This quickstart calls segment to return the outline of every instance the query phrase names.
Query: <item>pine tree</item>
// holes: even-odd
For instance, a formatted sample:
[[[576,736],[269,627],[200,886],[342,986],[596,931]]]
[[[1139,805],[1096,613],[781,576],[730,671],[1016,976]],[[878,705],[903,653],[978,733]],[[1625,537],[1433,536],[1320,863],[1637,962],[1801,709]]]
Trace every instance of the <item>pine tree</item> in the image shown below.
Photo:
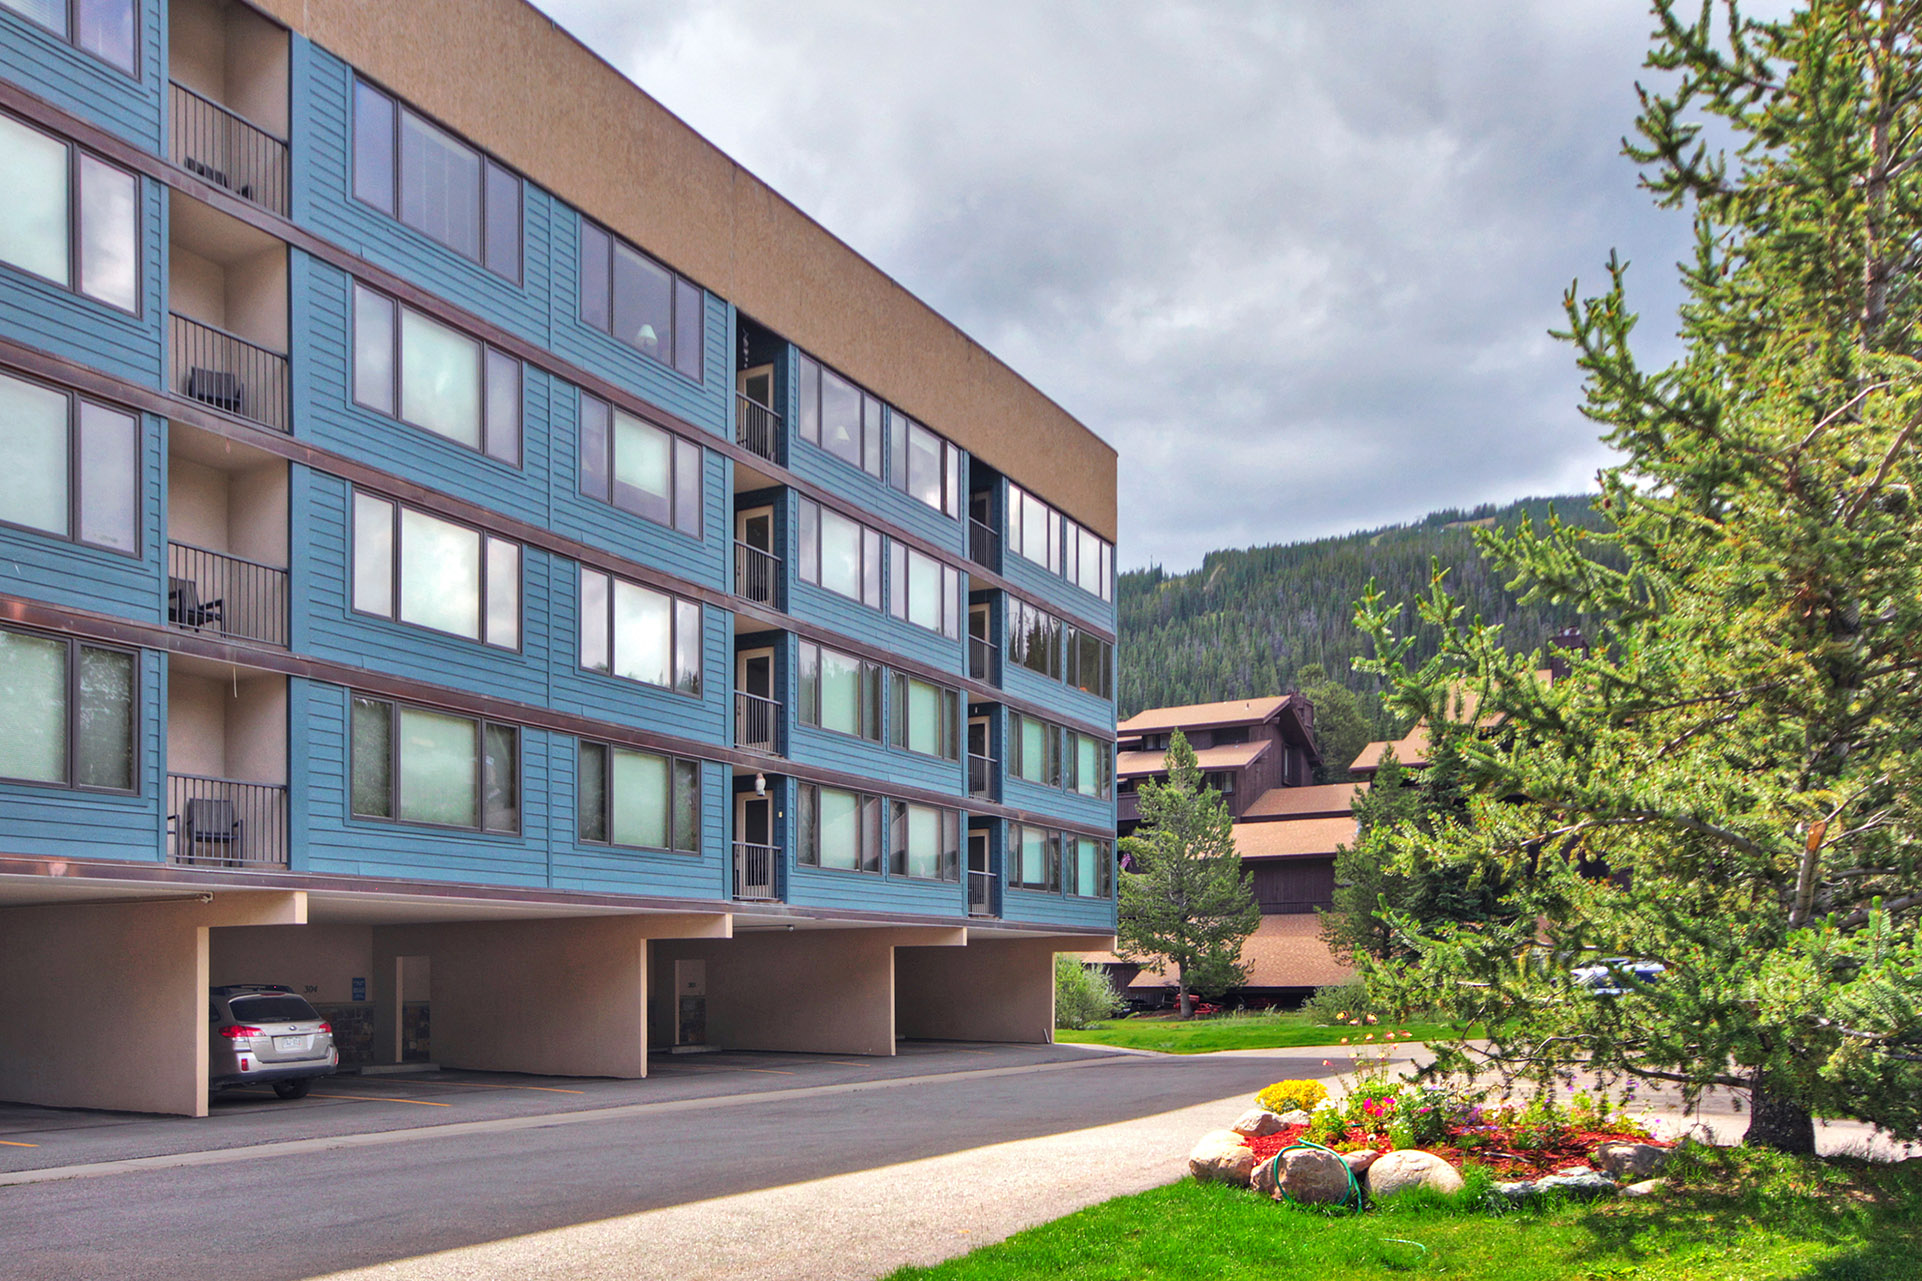
[[[1242,943],[1257,927],[1261,918],[1233,841],[1231,815],[1219,792],[1205,785],[1192,748],[1178,729],[1168,749],[1168,782],[1143,781],[1139,794],[1141,820],[1135,834],[1120,841],[1130,869],[1121,875],[1118,911],[1118,952],[1158,973],[1174,965],[1181,1018],[1192,1016],[1194,994],[1217,995],[1244,982],[1247,968],[1239,960]]]
[[[1461,742],[1466,811],[1407,843],[1404,865],[1479,868],[1512,876],[1508,923],[1458,928],[1402,916],[1394,924],[1414,963],[1370,969],[1379,992],[1496,1024],[1495,1063],[1542,1079],[1574,1060],[1611,1072],[1750,1092],[1750,1143],[1811,1151],[1814,1115],[1863,1118],[1910,1140],[1922,1135],[1922,510],[1916,432],[1922,425],[1922,294],[1922,5],[1912,0],[1818,0],[1780,23],[1748,20],[1733,0],[1707,0],[1693,18],[1658,0],[1651,67],[1670,77],[1668,92],[1644,91],[1632,155],[1660,202],[1692,211],[1696,232],[1677,364],[1651,372],[1635,359],[1622,265],[1600,298],[1567,300],[1570,339],[1588,376],[1586,409],[1623,460],[1601,477],[1609,530],[1597,536],[1551,522],[1480,538],[1487,559],[1522,597],[1581,611],[1594,649],[1551,686],[1534,676],[1545,655],[1513,655],[1436,582],[1419,615],[1438,656],[1423,662],[1377,592],[1362,610],[1395,705]],[[1618,997],[1595,996],[1571,980],[1570,968],[1613,958],[1660,960],[1667,973]],[[1448,720],[1443,699],[1463,683],[1480,696],[1473,726]],[[1468,1064],[1457,1046],[1443,1066]]]

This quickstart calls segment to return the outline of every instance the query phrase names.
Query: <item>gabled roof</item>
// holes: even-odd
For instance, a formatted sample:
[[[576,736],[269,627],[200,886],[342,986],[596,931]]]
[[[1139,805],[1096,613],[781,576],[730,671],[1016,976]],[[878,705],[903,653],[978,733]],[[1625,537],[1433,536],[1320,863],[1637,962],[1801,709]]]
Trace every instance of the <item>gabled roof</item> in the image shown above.
[[[1120,724],[1117,731],[1122,737],[1180,729],[1184,730],[1244,724],[1258,724],[1274,719],[1293,696],[1284,695],[1265,698],[1146,709]]]
[[[1248,965],[1247,988],[1317,987],[1345,982],[1353,972],[1338,961],[1319,938],[1319,917],[1313,913],[1263,915],[1255,933],[1244,942],[1240,958]],[[1135,988],[1156,988],[1177,986],[1172,966],[1158,975],[1144,968],[1128,986]],[[1081,958],[1092,963],[1128,963],[1113,953],[1086,953]]]
[[[1366,746],[1350,766],[1351,773],[1373,773],[1382,765],[1390,751],[1401,765],[1407,767],[1419,767],[1427,765],[1428,733],[1424,726],[1418,726],[1401,740],[1374,742]]]
[[[1241,821],[1277,819],[1344,816],[1351,813],[1354,799],[1370,787],[1365,781],[1336,784],[1270,788],[1249,805],[1240,816]]]
[[[1259,759],[1272,744],[1268,741],[1264,741],[1199,749],[1195,753],[1198,767],[1205,772],[1244,768]],[[1167,751],[1123,751],[1117,752],[1116,771],[1118,777],[1143,777],[1167,772]]]
[[[1354,844],[1358,827],[1351,817],[1330,818],[1301,818],[1250,823],[1238,822],[1233,825],[1232,832],[1238,853],[1244,861],[1269,859],[1334,856],[1338,846]]]

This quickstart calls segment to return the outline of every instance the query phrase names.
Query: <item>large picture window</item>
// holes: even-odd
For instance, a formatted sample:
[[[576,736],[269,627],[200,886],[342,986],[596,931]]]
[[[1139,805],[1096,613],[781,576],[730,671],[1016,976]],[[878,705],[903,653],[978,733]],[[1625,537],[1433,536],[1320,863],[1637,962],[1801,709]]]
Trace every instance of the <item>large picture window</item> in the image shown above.
[[[1023,713],[1011,712],[1009,716],[1008,767],[1013,776],[1028,782],[1050,787],[1058,787],[1061,783],[1060,750],[1059,746],[1061,730],[1050,723]]]
[[[699,761],[669,757],[583,740],[579,746],[578,801],[579,837],[582,842],[699,854],[701,845],[701,774]]]
[[[889,410],[889,484],[948,516],[960,515],[961,452],[956,446],[904,415]]]
[[[522,366],[516,359],[360,284],[354,286],[353,352],[353,394],[356,404],[424,429],[512,466],[520,466],[522,426]]]
[[[0,7],[20,14],[84,51],[98,57],[129,75],[138,75],[138,20],[135,0],[0,0]]]
[[[818,585],[877,609],[882,607],[882,535],[839,513],[806,499],[798,499],[798,575],[802,581]]]
[[[0,457],[8,464],[10,476],[0,487],[0,522],[127,554],[139,554],[141,439],[139,419],[132,414],[41,384],[0,375]]]
[[[1060,575],[1103,601],[1113,599],[1113,545],[1012,483],[1007,492],[1007,547],[1017,554]]]
[[[580,451],[581,493],[698,538],[702,530],[703,480],[703,450],[699,445],[646,422],[591,395],[580,394]]]
[[[897,541],[890,540],[890,614],[957,640],[960,633],[960,576],[958,571]]]
[[[1068,867],[1067,893],[1081,897],[1112,898],[1114,863],[1111,846],[1109,841],[1064,835],[1061,839]]]
[[[1112,697],[1112,644],[1074,626],[1065,626],[1063,644],[1065,669],[1064,680],[1070,686],[1105,699]]]
[[[580,314],[582,322],[602,331],[697,382],[703,379],[705,316],[704,290],[596,225],[582,219],[580,246]]]
[[[666,688],[698,697],[702,689],[702,611],[700,605],[584,567],[580,581],[581,666],[589,670]]]
[[[798,704],[801,723],[877,741],[881,740],[881,666],[806,642],[799,643]]]
[[[893,676],[893,714],[891,744],[895,748],[953,760],[959,760],[961,727],[960,700],[958,692],[897,672]]]
[[[882,477],[883,402],[806,355],[801,355],[798,392],[800,433],[803,439],[878,478]]]
[[[1008,876],[1010,885],[1023,889],[1057,892],[1061,889],[1061,836],[1055,832],[1025,824],[1010,824],[1008,831],[1010,866]]]
[[[874,796],[804,783],[798,790],[797,823],[797,863],[824,868],[878,874],[882,868],[882,799]]]
[[[954,882],[959,879],[959,814],[953,810],[899,801],[890,801],[890,873],[896,876]]]
[[[0,262],[132,314],[140,311],[140,187],[138,178],[62,140],[5,115],[0,115],[0,173],[7,177],[6,197],[0,201]]]
[[[362,201],[516,284],[522,277],[523,184],[517,175],[365,81],[356,81],[354,95],[353,192]]]
[[[353,606],[354,610],[476,640],[507,650],[520,647],[521,545],[358,490],[353,496]]]
[[[135,653],[74,640],[0,628],[0,755],[0,779],[104,791],[137,792],[138,683]]]
[[[1010,599],[1007,606],[1008,638],[1007,658],[1014,663],[1048,677],[1059,680],[1062,670],[1061,643],[1062,623],[1046,611],[1018,600]]]
[[[1065,755],[1068,766],[1067,787],[1080,795],[1105,800],[1112,796],[1112,757],[1110,744],[1094,736],[1072,731],[1065,731]]]
[[[507,833],[520,832],[519,730],[514,727],[356,694],[351,707],[351,812],[355,817]]]

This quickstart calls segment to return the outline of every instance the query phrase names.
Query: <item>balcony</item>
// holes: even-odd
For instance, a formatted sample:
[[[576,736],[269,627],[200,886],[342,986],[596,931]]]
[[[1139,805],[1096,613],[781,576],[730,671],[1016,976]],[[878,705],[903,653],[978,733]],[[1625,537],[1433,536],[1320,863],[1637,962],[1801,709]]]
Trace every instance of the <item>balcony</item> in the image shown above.
[[[287,828],[287,787],[279,784],[264,784],[204,776],[168,774],[167,856],[170,863],[187,866],[269,870],[289,867]]]
[[[252,640],[284,648],[287,644],[287,570],[181,543],[170,542],[168,572],[168,621],[171,626]]]
[[[289,43],[287,31],[233,0],[171,0],[168,6],[169,156],[173,163],[238,197],[282,215],[288,215]]]
[[[199,177],[269,211],[288,216],[288,143],[184,86],[173,82],[170,86],[170,157],[174,163]]]
[[[776,873],[779,863],[779,847],[738,841],[733,844],[733,899],[741,901],[775,901],[779,899]]]
[[[969,556],[971,560],[995,572],[1000,571],[1000,534],[994,527],[970,515],[968,522],[969,544]]]
[[[968,673],[971,679],[985,683],[999,685],[999,646],[989,637],[971,634],[968,637]]]
[[[168,625],[180,629],[286,647],[289,643],[288,516],[288,467],[284,460],[178,421],[168,432],[167,487],[168,558],[166,590]]]
[[[287,761],[287,678],[258,672],[238,672],[230,665],[176,654],[168,656],[166,756],[167,764],[166,858],[174,864],[249,869],[286,868],[289,864]]]
[[[996,761],[992,757],[972,752],[968,752],[968,773],[969,795],[975,798],[993,801],[999,799],[996,795]]]
[[[770,462],[779,463],[779,447],[782,419],[773,409],[744,394],[737,394],[736,411],[736,441],[741,447]]]
[[[969,916],[979,918],[992,918],[1000,915],[995,899],[997,887],[995,876],[991,871],[970,869],[967,876]]]
[[[279,432],[292,431],[289,399],[287,250],[283,242],[176,191],[170,195],[168,260],[169,328],[169,389],[182,397]]]
[[[735,695],[735,746],[743,750],[759,751],[772,755],[780,754],[779,736],[782,704],[777,700],[750,693],[737,691]]]
[[[783,567],[782,558],[772,553],[738,540],[735,544],[735,594],[754,603],[777,609],[782,607],[779,597]]]

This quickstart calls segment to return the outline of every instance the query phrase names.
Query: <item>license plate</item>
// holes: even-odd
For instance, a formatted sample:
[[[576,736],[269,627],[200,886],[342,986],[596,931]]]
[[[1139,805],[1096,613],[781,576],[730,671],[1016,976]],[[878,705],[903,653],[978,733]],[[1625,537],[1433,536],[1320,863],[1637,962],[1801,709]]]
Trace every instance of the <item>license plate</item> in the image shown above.
[[[302,1035],[285,1035],[273,1037],[274,1048],[279,1051],[293,1051],[306,1049],[309,1037]]]

